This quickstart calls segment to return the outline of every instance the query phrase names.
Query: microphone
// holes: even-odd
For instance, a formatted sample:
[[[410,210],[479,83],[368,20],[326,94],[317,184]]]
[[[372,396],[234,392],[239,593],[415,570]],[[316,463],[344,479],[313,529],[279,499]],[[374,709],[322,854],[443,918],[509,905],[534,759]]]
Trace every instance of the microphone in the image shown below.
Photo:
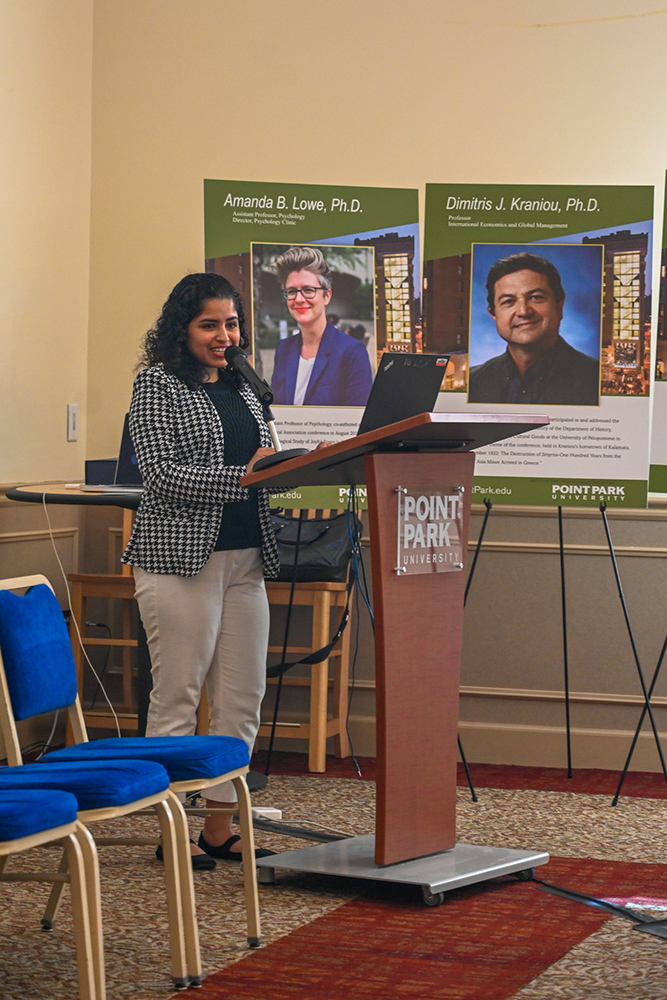
[[[231,345],[224,350],[225,359],[228,365],[236,370],[247,382],[251,389],[262,405],[264,413],[264,418],[271,434],[276,453],[268,456],[255,463],[254,470],[259,471],[280,462],[308,453],[308,449],[303,448],[283,450],[278,435],[273,415],[270,409],[274,397],[271,388],[255,371],[248,361],[244,352],[240,347]]]
[[[269,407],[273,401],[273,393],[270,387],[255,371],[248,361],[244,351],[238,346],[231,345],[224,350],[224,356],[227,364],[240,374],[248,384],[263,406]]]

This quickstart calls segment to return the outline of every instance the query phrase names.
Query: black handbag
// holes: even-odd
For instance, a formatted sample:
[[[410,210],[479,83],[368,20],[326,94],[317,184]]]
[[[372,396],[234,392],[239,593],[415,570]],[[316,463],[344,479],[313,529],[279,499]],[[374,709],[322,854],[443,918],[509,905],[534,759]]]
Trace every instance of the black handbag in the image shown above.
[[[272,512],[272,520],[278,546],[280,569],[278,580],[290,582],[346,582],[353,545],[351,537],[360,537],[362,526],[360,520],[355,517],[352,526],[348,521],[348,514],[344,513],[327,519],[321,518],[300,519]]]

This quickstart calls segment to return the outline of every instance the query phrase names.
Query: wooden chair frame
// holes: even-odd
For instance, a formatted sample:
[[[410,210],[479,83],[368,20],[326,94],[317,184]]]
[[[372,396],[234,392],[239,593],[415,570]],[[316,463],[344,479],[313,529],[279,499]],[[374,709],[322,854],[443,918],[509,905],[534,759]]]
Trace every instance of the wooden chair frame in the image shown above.
[[[73,922],[78,972],[80,1000],[105,1000],[104,960],[101,927],[100,887],[97,853],[94,841],[86,827],[78,821],[12,840],[0,842],[0,882],[24,882],[33,881],[69,884],[72,898]],[[12,856],[33,848],[49,845],[61,842],[67,859],[67,870],[52,874],[43,872],[17,873],[7,872],[7,863]]]

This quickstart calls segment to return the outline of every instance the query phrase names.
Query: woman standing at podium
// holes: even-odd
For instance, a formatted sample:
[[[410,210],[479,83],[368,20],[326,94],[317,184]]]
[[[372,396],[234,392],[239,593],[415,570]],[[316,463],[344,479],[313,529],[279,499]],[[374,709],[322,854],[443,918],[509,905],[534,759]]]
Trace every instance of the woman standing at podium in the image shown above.
[[[247,385],[227,365],[223,353],[229,345],[248,347],[242,299],[231,284],[218,274],[189,274],[171,292],[154,327],[145,336],[142,359],[144,366],[135,379],[130,410],[130,430],[145,490],[122,561],[133,566],[138,604],[148,643],[153,681],[146,736],[187,735],[195,733],[197,709],[205,683],[210,707],[210,733],[239,737],[252,749],[259,725],[259,711],[265,687],[269,608],[263,579],[277,576],[278,557],[266,490],[247,490],[239,484],[258,459],[274,452],[260,405]],[[215,868],[214,858],[241,860],[239,837],[232,834],[230,815],[208,815],[198,845],[192,845],[193,868]],[[207,790],[207,806],[235,805],[236,795],[231,782]]]

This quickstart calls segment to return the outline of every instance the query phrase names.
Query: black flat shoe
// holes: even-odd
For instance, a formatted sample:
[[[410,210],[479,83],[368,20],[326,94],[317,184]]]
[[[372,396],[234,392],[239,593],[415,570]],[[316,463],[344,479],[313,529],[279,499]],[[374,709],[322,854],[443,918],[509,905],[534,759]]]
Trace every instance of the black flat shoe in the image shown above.
[[[206,854],[201,855],[191,855],[191,859],[193,871],[210,871],[216,868],[216,863],[214,859]],[[163,862],[164,858],[162,845],[158,845],[155,852],[155,855],[158,861]],[[191,839],[189,843],[195,843]]]
[[[204,838],[203,833],[199,835],[198,846],[203,850],[211,857],[221,860],[240,862],[243,861],[241,851],[232,851],[230,848],[235,844],[241,841],[240,835],[233,835],[222,844],[218,846],[210,845]],[[277,853],[269,849],[261,848],[255,848],[255,858],[258,859],[274,855]]]

